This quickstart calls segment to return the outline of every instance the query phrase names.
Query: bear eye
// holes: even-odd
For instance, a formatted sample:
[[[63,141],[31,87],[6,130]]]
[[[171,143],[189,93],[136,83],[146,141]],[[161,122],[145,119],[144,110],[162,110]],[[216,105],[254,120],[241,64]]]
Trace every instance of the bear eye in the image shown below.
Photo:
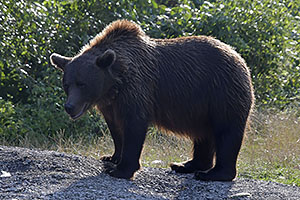
[[[85,84],[81,82],[78,82],[76,83],[77,87],[81,88],[85,88],[86,84]]]
[[[66,90],[68,90],[69,86],[68,84],[63,84],[63,88]]]

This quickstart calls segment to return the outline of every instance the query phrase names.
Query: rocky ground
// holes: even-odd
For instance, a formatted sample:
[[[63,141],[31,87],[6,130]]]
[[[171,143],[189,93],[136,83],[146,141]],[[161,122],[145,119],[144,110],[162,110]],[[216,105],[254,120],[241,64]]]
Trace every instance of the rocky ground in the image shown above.
[[[168,169],[152,168],[144,168],[137,173],[134,181],[116,179],[109,176],[103,172],[103,163],[92,158],[49,151],[43,151],[21,148],[0,146],[0,199],[103,199],[271,199],[300,199],[300,188],[277,183],[246,179],[239,178],[232,182],[205,182],[194,180],[192,175],[175,174]]]

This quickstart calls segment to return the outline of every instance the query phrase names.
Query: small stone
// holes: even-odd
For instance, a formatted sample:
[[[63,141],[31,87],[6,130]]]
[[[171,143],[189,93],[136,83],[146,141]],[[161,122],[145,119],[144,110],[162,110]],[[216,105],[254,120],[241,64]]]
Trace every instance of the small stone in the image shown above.
[[[11,177],[11,174],[10,173],[5,171],[1,171],[2,174],[0,176],[1,178],[10,177]]]
[[[161,160],[155,160],[150,163],[152,164],[162,164],[164,162]]]
[[[246,192],[241,192],[243,193],[239,193],[231,195],[230,198],[234,198],[247,197],[251,197],[251,194]]]

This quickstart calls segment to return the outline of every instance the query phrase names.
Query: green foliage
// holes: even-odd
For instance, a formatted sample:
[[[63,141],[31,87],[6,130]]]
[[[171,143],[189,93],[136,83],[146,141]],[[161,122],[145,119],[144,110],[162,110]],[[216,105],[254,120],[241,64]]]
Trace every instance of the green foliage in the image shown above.
[[[299,139],[300,125],[299,127],[300,118],[291,113],[281,112],[257,112],[252,121],[252,127],[251,131],[249,130],[242,146],[238,161],[238,167],[240,176],[244,177],[273,181],[300,186],[300,150]]]
[[[2,143],[8,140],[13,140],[17,138],[18,138],[19,132],[18,128],[23,125],[21,120],[15,118],[15,112],[14,107],[11,102],[0,99],[0,122],[1,126],[0,129],[1,143]]]
[[[0,144],[53,148],[57,145],[59,149],[74,153],[82,153],[83,145],[87,149],[85,154],[98,155],[98,151],[111,151],[112,142],[107,139],[105,133],[107,129],[102,118],[94,111],[75,122],[69,119],[63,108],[65,95],[61,87],[61,73],[49,66],[49,57],[51,53],[55,52],[68,56],[74,56],[82,46],[98,33],[109,23],[117,19],[127,19],[137,22],[147,34],[155,38],[171,38],[194,35],[211,35],[233,46],[242,55],[251,70],[257,101],[258,109],[292,109],[299,118],[300,94],[300,13],[300,0],[239,0],[235,1],[173,0],[92,0],[88,1],[80,0],[0,0]],[[299,169],[297,157],[292,156],[299,155],[297,147],[299,129],[297,125],[299,120],[287,118],[284,124],[279,119],[270,124],[269,116],[265,124],[255,127],[255,131],[260,134],[251,134],[243,149],[240,157],[249,160],[241,160],[239,165],[241,176],[268,180],[272,180],[299,185]],[[168,145],[171,139],[164,139],[158,134],[150,134],[148,141],[151,145],[146,144],[143,161],[145,165],[151,165],[152,160],[162,159],[183,161],[187,159],[173,151],[174,144]],[[166,145],[155,145],[160,142],[166,142]],[[176,148],[186,146],[180,143]],[[97,143],[107,143],[100,147]],[[183,149],[187,154],[190,149]]]
[[[103,121],[97,113],[93,111],[81,119],[75,122],[69,119],[67,115],[63,112],[64,92],[60,87],[52,87],[53,83],[57,81],[55,76],[45,76],[44,81],[48,83],[46,86],[42,81],[37,81],[31,85],[31,94],[27,100],[28,103],[12,105],[12,102],[0,99],[0,121],[1,125],[0,132],[1,144],[10,144],[19,145],[26,141],[30,141],[30,146],[51,146],[56,137],[59,132],[63,132],[65,137],[79,138],[82,134],[89,133],[88,136],[92,137],[102,135],[106,128]]]
[[[65,136],[100,132],[105,129],[104,124],[96,114],[92,113],[77,122],[70,121],[63,110],[65,96],[61,88],[61,74],[49,65],[49,55],[54,52],[69,56],[75,55],[80,49],[86,43],[109,23],[114,20],[123,18],[134,21],[141,25],[148,35],[155,38],[170,38],[193,35],[211,35],[235,47],[238,52],[242,54],[251,69],[258,105],[262,108],[268,108],[273,107],[282,109],[299,107],[300,89],[299,57],[300,53],[300,25],[299,0],[295,1],[279,0],[253,1],[240,0],[236,1],[219,1],[187,0],[171,1],[150,0],[114,1],[106,0],[76,1],[66,0],[61,1],[53,0],[34,0],[26,1],[0,0],[0,7],[0,101],[1,121],[0,136],[3,141],[15,141],[14,138],[50,138],[59,131],[65,130]]]
[[[233,46],[243,56],[251,70],[256,93],[257,103],[262,106],[267,107],[276,107],[282,109],[287,108],[288,105],[299,107],[300,93],[300,63],[299,57],[300,53],[300,22],[299,1],[276,1],[272,0],[260,1],[252,1],[240,0],[238,1],[222,1],[210,3],[207,1],[202,2],[194,1],[179,1],[176,7],[169,8],[161,4],[159,14],[155,19],[151,19],[151,28],[148,33],[156,37],[165,37],[169,38],[173,37],[193,35],[211,35]]]

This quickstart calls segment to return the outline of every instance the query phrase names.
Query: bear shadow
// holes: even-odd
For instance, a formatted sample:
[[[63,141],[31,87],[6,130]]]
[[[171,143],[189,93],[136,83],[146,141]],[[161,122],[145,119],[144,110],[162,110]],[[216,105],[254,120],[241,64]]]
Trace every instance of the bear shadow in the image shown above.
[[[47,199],[231,199],[233,194],[231,190],[235,183],[236,182],[207,182],[195,180],[193,174],[178,174],[170,170],[158,168],[145,168],[138,172],[133,180],[127,180],[114,178],[102,172],[97,175],[84,178],[75,181],[70,185],[46,196]],[[238,198],[241,199],[249,199],[247,198]]]

